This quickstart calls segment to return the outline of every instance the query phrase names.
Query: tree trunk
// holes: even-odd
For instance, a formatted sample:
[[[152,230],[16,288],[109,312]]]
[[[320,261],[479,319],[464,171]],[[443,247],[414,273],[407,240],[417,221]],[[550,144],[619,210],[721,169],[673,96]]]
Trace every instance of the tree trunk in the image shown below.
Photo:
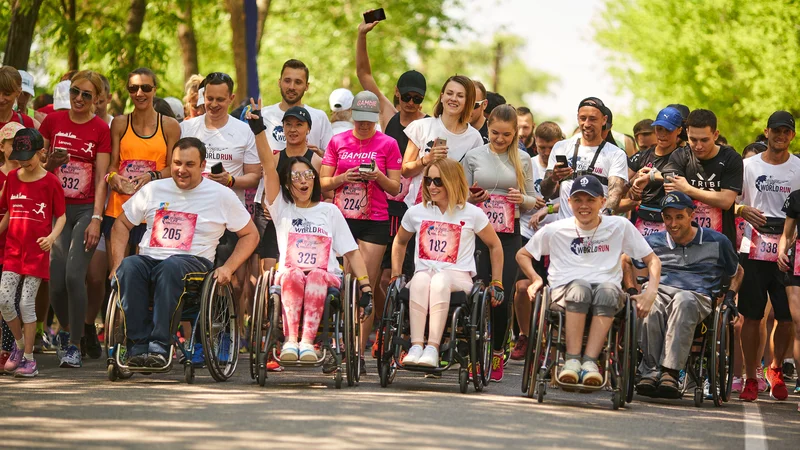
[[[256,38],[256,52],[259,54],[262,37],[266,28],[266,21],[268,16],[271,3],[271,0],[257,0],[258,16],[258,22]]]
[[[179,3],[178,17],[182,20],[177,29],[184,69],[184,83],[188,82],[189,78],[194,74],[199,73],[199,68],[197,50],[197,42],[194,33],[192,11],[192,0],[184,0]]]
[[[247,98],[247,88],[248,84],[247,75],[247,54],[244,9],[242,0],[227,0],[226,4],[231,17],[232,39],[232,46],[236,79],[235,91],[237,103]]]
[[[69,0],[69,6],[62,1],[62,5],[64,6],[68,19],[69,24],[68,33],[68,70],[78,70],[79,66],[78,53],[78,40],[77,31],[76,8],[76,0]]]
[[[138,65],[136,54],[140,39],[140,35],[145,17],[147,0],[131,0],[129,13],[125,29],[126,36],[123,50],[121,55],[120,62],[122,66],[131,70],[136,68],[132,66]]]
[[[22,70],[26,70],[28,65],[33,36],[38,17],[39,10],[43,0],[36,0],[30,1],[16,0],[12,9],[11,20],[4,54],[3,65],[9,65]]]

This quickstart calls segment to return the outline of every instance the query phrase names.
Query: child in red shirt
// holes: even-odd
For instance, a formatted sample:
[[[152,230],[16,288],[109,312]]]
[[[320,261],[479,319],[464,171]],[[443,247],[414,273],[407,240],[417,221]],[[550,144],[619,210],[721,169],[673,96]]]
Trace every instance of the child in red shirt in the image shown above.
[[[8,173],[0,204],[0,209],[7,207],[8,211],[0,222],[0,234],[7,230],[3,270],[0,280],[0,310],[16,341],[16,346],[4,367],[6,373],[13,372],[16,377],[34,377],[39,373],[33,355],[36,326],[35,299],[41,280],[49,280],[49,253],[53,243],[62,230],[66,221],[64,193],[58,178],[41,166],[38,156],[44,145],[42,135],[34,129],[23,129],[16,132],[10,159],[19,161],[20,168]],[[20,283],[22,283],[19,319],[15,308],[15,296]]]

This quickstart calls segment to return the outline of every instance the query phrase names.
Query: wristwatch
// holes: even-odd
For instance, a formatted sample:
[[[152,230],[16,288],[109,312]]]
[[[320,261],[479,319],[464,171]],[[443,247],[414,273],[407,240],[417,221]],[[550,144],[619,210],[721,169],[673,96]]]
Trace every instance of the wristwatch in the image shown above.
[[[98,220],[102,222],[103,221],[103,217],[100,215],[92,215],[91,218],[93,220]]]

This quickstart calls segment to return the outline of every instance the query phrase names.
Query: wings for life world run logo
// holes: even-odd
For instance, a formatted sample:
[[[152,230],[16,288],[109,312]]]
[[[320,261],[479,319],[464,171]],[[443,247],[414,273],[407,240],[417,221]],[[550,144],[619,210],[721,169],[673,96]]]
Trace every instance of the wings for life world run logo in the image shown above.
[[[755,184],[756,189],[760,192],[768,192],[786,194],[792,193],[791,192],[790,180],[779,180],[770,175],[761,175],[756,179]]]
[[[605,241],[593,242],[587,238],[579,237],[572,240],[570,247],[570,249],[575,255],[580,256],[585,254],[600,253],[610,252],[610,245],[606,244]]]
[[[285,143],[286,141],[284,130],[282,125],[279,125],[275,126],[272,132],[272,136],[275,141],[281,143]]]

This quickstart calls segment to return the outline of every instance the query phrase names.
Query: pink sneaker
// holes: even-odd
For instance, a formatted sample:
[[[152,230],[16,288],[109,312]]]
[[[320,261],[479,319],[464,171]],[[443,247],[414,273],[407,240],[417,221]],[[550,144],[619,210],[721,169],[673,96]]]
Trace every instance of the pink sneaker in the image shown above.
[[[742,391],[743,387],[743,378],[734,376],[733,378],[731,391],[734,393],[739,393]]]
[[[504,355],[501,351],[501,353],[493,353],[492,358],[492,368],[490,378],[490,382],[499,382],[503,379],[504,365]]]
[[[764,376],[762,367],[758,367],[757,370],[758,392],[766,392],[769,388],[769,386]]]
[[[37,365],[36,361],[32,359],[28,360],[23,357],[19,365],[15,371],[13,376],[20,378],[30,378],[34,377],[38,374]]]
[[[4,368],[6,373],[13,373],[19,365],[23,357],[24,352],[22,349],[18,349],[15,343],[13,349],[8,359],[5,364]]]

